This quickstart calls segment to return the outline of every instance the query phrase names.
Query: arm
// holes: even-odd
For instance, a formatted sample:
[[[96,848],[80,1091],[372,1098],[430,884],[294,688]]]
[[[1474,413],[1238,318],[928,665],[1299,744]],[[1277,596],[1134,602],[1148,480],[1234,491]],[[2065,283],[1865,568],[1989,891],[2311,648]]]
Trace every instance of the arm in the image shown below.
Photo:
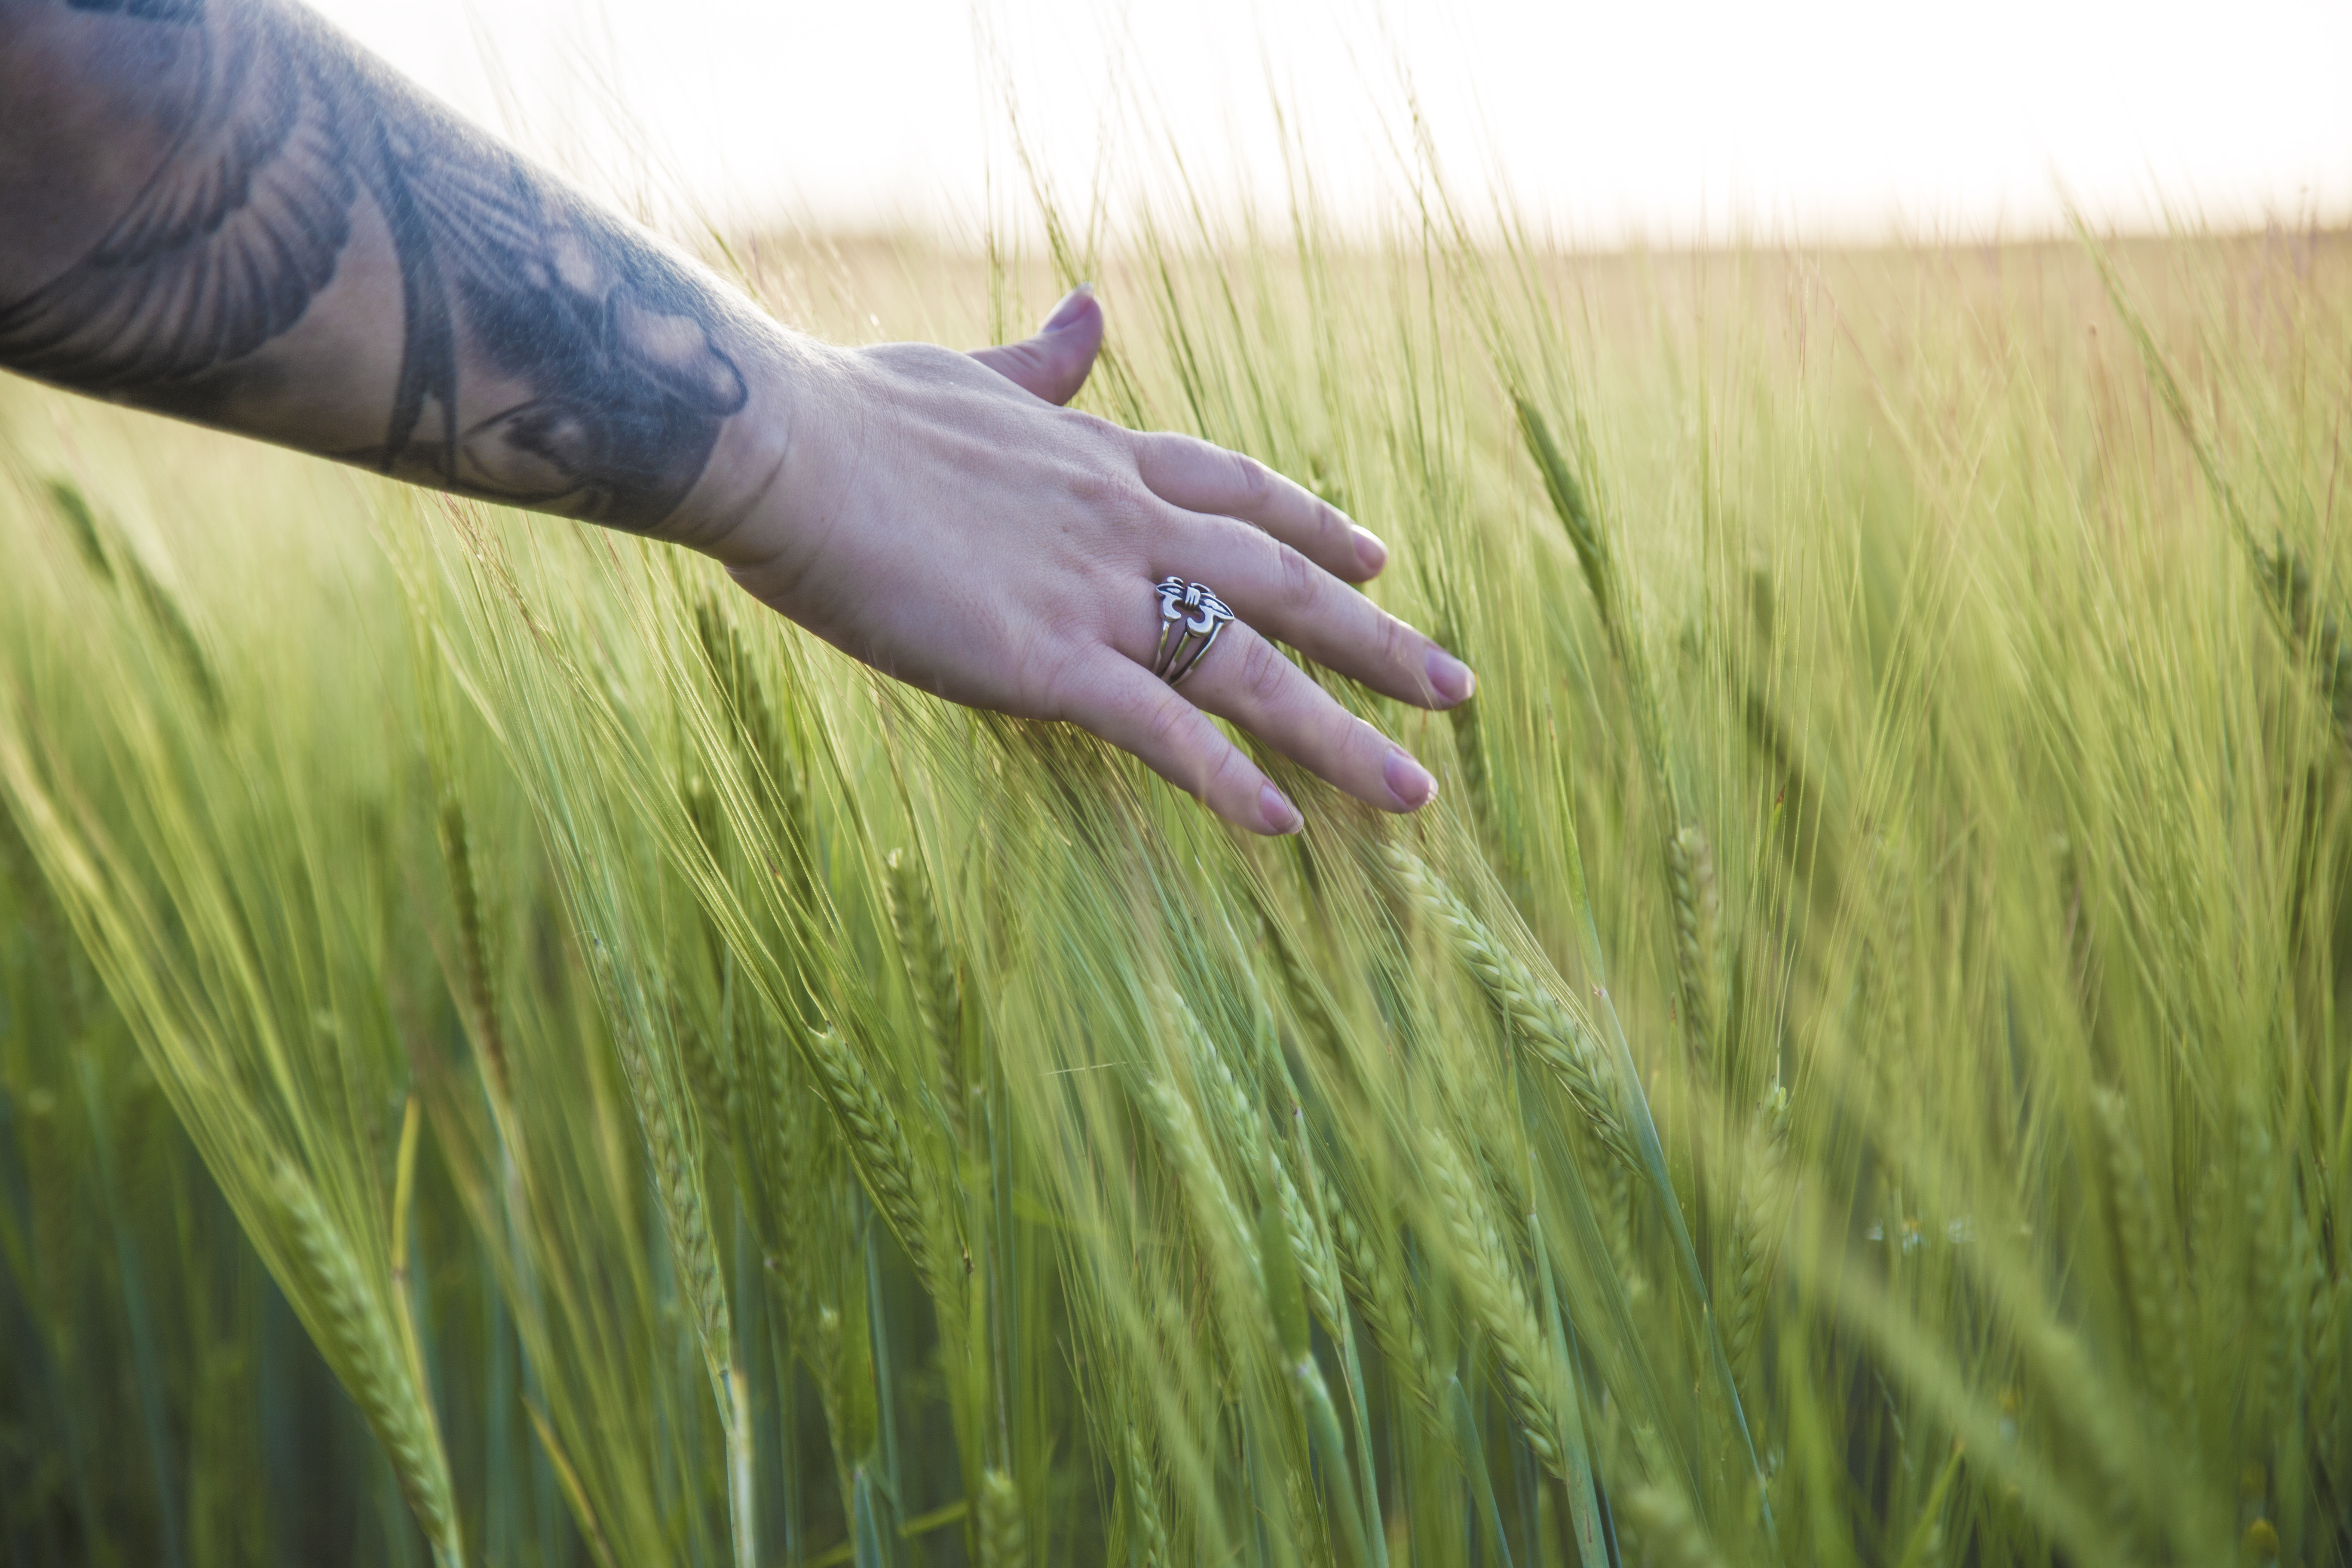
[[[1054,405],[1082,380],[1102,322],[1090,296],[1074,296],[1036,340],[969,357],[912,343],[841,352],[785,332],[696,263],[522,162],[404,82],[290,0],[0,0],[0,365],[64,386],[350,461],[412,481],[674,540],[715,555],[757,596],[869,664],[961,701],[1078,723],[1130,750],[1242,826],[1282,832],[1297,815],[1202,711],[1223,713],[1375,805],[1411,810],[1434,792],[1424,773],[1239,624],[1180,695],[1150,676],[1158,578],[1172,573],[1211,580],[1245,620],[1391,694],[1433,707],[1468,695],[1469,672],[1340,584],[1375,574],[1386,551],[1333,510],[1248,460],[1179,437],[1135,435]]]
[[[782,427],[774,409],[753,410],[747,360],[778,356],[786,346],[702,270],[539,174],[387,73],[302,9],[227,0],[0,0],[0,205],[30,219],[0,236],[0,363],[56,384],[314,451],[420,482],[646,532],[672,518],[731,433],[725,467],[759,459],[741,437]]]

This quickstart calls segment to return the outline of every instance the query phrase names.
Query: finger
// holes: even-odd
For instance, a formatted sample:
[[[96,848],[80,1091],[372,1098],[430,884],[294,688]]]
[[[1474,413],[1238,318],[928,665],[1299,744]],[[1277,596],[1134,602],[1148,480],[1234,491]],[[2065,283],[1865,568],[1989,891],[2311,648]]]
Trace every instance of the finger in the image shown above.
[[[1135,662],[1106,650],[1092,668],[1066,716],[1074,722],[1135,755],[1172,784],[1203,801],[1216,815],[1249,831],[1265,835],[1291,834],[1304,825],[1298,811],[1232,741],[1184,697]]]
[[[1475,689],[1475,676],[1466,665],[1419,631],[1396,618],[1278,539],[1229,518],[1179,513],[1170,521],[1161,550],[1169,558],[1155,568],[1206,582],[1239,617],[1315,660],[1391,697],[1426,708],[1444,709],[1466,700]]]
[[[1082,387],[1093,365],[1104,331],[1104,315],[1090,283],[1081,283],[1060,301],[1034,336],[1023,342],[975,350],[970,355],[1041,399],[1057,405],[1066,404]]]
[[[1208,712],[1231,720],[1286,756],[1355,797],[1381,809],[1402,813],[1417,809],[1435,798],[1436,782],[1407,752],[1342,706],[1249,626],[1237,621],[1223,626],[1195,668],[1181,674],[1177,694]]]
[[[1139,477],[1160,498],[1186,510],[1243,519],[1300,552],[1326,571],[1350,583],[1368,580],[1380,573],[1389,557],[1385,543],[1331,505],[1255,459],[1185,436],[1158,432],[1135,437]]]

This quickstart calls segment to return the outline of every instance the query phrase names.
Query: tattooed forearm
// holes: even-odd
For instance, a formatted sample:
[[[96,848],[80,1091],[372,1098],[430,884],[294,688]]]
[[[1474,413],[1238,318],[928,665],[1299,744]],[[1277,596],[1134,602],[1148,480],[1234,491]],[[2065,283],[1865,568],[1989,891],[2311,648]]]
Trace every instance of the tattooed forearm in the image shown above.
[[[705,470],[727,421],[747,404],[745,319],[709,277],[467,127],[299,8],[278,0],[0,0],[0,364],[51,383],[332,455],[403,478],[643,531],[662,526]]]

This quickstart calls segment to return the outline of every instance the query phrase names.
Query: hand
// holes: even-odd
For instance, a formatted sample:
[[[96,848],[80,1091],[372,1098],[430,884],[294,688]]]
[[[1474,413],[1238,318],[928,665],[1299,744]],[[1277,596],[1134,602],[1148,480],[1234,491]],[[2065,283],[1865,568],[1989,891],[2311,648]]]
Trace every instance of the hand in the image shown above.
[[[1435,797],[1435,780],[1402,748],[1346,710],[1252,627],[1387,695],[1432,709],[1467,700],[1475,682],[1467,667],[1345,584],[1374,577],[1388,559],[1385,545],[1330,506],[1254,460],[1177,434],[1138,434],[1061,406],[1083,384],[1103,332],[1100,305],[1084,288],[1067,297],[1032,340],[966,355],[919,343],[814,352],[798,363],[789,450],[760,498],[723,536],[702,543],[751,595],[877,670],[964,704],[1076,724],[1127,750],[1234,825],[1266,835],[1297,831],[1301,815],[1205,714],[1224,717],[1357,798],[1389,811],[1412,811]],[[1153,585],[1171,574],[1208,584],[1238,616],[1178,689],[1150,673],[1161,618]]]

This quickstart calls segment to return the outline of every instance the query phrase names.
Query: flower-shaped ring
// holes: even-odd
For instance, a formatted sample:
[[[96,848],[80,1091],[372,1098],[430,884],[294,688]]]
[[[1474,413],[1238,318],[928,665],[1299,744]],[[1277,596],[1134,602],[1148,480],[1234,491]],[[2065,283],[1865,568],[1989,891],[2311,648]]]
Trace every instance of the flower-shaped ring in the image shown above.
[[[1160,601],[1160,633],[1152,668],[1172,687],[1181,683],[1199,664],[1224,626],[1234,619],[1232,611],[1204,584],[1171,575],[1153,587]]]

